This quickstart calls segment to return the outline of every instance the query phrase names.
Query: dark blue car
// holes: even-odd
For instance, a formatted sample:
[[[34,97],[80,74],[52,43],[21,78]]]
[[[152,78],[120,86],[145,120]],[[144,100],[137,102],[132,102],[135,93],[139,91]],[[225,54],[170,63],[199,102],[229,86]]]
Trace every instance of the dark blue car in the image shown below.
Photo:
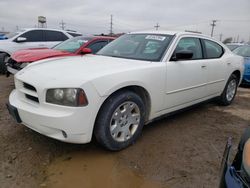
[[[239,47],[232,51],[238,55],[243,56],[245,60],[245,71],[243,77],[242,84],[249,85],[250,85],[250,45],[244,45]]]
[[[221,166],[221,179],[220,183],[219,188],[250,188],[250,128],[249,126],[244,133],[238,146],[238,150],[235,157],[234,158],[233,162],[229,162],[230,160],[230,153],[232,145],[231,138],[228,139],[227,144],[225,149]]]

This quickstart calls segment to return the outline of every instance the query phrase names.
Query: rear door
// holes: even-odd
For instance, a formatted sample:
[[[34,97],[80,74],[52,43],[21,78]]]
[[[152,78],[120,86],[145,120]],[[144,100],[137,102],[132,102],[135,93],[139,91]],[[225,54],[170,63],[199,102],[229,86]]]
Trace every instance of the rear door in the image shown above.
[[[68,35],[67,37],[63,32],[51,30],[44,30],[45,38],[45,42],[43,44],[44,48],[45,47],[51,48],[63,41],[67,40],[68,39]]]
[[[203,48],[206,61],[206,70],[207,70],[205,75],[207,79],[207,91],[206,91],[208,96],[213,95],[220,94],[224,88],[226,80],[224,79],[226,78],[227,66],[228,66],[224,57],[223,58],[224,50],[222,46],[221,46],[217,43],[213,41],[206,39],[202,39]]]
[[[193,52],[193,56],[191,59],[183,60],[171,60],[167,62],[166,75],[166,82],[165,103],[166,109],[176,107],[181,105],[185,105],[196,100],[204,98],[206,95],[206,63],[203,58],[202,46],[199,38],[193,37],[181,37],[178,42],[172,57],[179,51],[187,50]]]

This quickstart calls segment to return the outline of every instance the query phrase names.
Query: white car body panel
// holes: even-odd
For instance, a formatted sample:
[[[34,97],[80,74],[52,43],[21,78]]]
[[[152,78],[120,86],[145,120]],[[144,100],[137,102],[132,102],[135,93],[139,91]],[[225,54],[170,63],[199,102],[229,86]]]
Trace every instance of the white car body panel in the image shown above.
[[[136,86],[144,88],[148,93],[150,97],[150,108],[148,122],[162,115],[206,100],[220,95],[225,87],[227,81],[232,73],[237,70],[242,74],[244,69],[243,58],[235,55],[225,46],[221,44],[225,50],[225,54],[220,59],[214,60],[179,61],[175,62],[169,60],[179,39],[184,36],[188,36],[212,39],[201,35],[177,32],[172,32],[148,31],[143,33],[152,33],[171,34],[176,36],[160,62],[154,62],[134,60],[96,55],[90,55],[74,57],[64,57],[49,59],[36,62],[27,66],[15,75],[15,83],[16,89],[10,94],[9,101],[12,106],[16,107],[24,124],[34,130],[48,136],[62,141],[76,143],[86,143],[91,140],[95,122],[98,112],[104,102],[111,94],[120,89],[125,87]],[[45,98],[47,89],[51,88],[82,88],[85,92],[89,102],[87,106],[83,107],[69,107],[46,103]],[[37,92],[32,92],[24,88],[22,84],[24,82],[36,87]],[[25,93],[39,98],[39,104],[29,100],[25,97]],[[68,137],[64,137],[62,132],[66,132]],[[215,65],[219,63],[219,67]]]

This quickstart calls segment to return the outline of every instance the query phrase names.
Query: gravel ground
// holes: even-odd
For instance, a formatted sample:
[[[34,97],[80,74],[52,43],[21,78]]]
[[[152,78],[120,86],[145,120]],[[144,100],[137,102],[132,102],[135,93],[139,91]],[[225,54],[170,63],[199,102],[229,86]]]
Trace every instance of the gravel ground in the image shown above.
[[[82,145],[66,144],[43,136],[21,125],[15,123],[8,113],[5,106],[9,94],[14,87],[13,81],[13,77],[7,78],[0,75],[0,149],[1,153],[0,158],[0,187],[6,188],[19,187],[85,187],[182,187],[204,187],[213,188],[218,186],[218,176],[221,159],[226,141],[229,136],[233,137],[235,148],[245,127],[250,124],[250,88],[240,88],[233,104],[228,107],[217,106],[216,103],[208,103],[197,106],[193,108],[145,126],[143,134],[134,145],[120,152],[111,152],[105,151],[94,143]]]

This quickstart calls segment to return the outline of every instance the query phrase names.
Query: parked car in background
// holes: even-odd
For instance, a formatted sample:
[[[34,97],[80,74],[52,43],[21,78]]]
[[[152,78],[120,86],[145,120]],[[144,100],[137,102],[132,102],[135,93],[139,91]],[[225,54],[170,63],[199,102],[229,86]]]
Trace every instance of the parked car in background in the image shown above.
[[[232,51],[234,52],[234,53],[243,57],[244,57],[245,67],[245,69],[243,77],[242,84],[249,85],[250,85],[250,45],[244,45],[239,47]]]
[[[172,112],[216,97],[221,105],[230,105],[233,101],[237,91],[237,86],[241,81],[244,67],[243,58],[234,54],[223,44],[207,36],[193,33],[168,31],[148,31],[144,32],[135,32],[123,35],[104,47],[95,55],[90,55],[42,60],[25,67],[15,75],[15,89],[10,93],[8,107],[10,113],[18,123],[22,123],[33,130],[52,138],[71,143],[89,143],[94,136],[101,145],[110,150],[120,150],[127,147],[135,142],[141,133],[144,124],[151,122],[155,119]]]
[[[0,40],[4,40],[8,38],[3,34],[0,34]]]
[[[243,43],[227,43],[226,46],[232,51],[238,47],[244,45]]]
[[[95,54],[96,53],[107,44],[115,39],[114,37],[94,36],[79,36],[67,40],[57,45],[50,49],[48,48],[35,49],[31,49],[21,50],[13,53],[9,59],[6,64],[7,66],[7,75],[8,77],[10,73],[14,74],[23,68],[30,63],[40,60],[53,57],[71,56],[82,55],[87,53],[91,53]]]
[[[233,162],[230,162],[230,160],[232,144],[231,138],[228,139],[223,156],[221,166],[221,175],[220,184],[219,188],[249,188],[250,186],[250,127],[248,127],[243,134],[239,144],[237,152],[233,160]]]
[[[8,39],[6,40],[1,40],[0,43],[0,73],[5,73],[6,71],[6,67],[5,65],[8,59],[12,54],[13,53],[18,50],[30,48],[43,48],[45,47],[50,48],[61,42],[73,37],[73,36],[66,31],[62,30],[51,29],[43,28],[30,28],[28,29],[24,29],[8,35]]]

